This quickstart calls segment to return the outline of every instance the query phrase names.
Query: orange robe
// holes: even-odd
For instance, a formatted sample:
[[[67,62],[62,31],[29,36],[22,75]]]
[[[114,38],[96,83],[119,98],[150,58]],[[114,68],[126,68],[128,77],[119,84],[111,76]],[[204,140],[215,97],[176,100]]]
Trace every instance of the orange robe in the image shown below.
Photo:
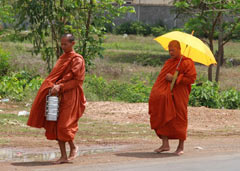
[[[85,73],[85,63],[83,57],[73,51],[65,53],[59,58],[55,66],[49,75],[42,84],[32,105],[29,118],[27,124],[32,127],[41,128],[45,128],[46,132],[45,134],[47,139],[54,140],[68,141],[73,140],[76,133],[78,129],[78,120],[82,115],[85,109],[86,100],[83,91],[82,87],[84,79]],[[50,90],[54,84],[60,84],[60,94],[59,92],[60,99],[59,116],[57,122],[51,121],[46,121],[45,115],[46,97]]]
[[[185,140],[186,138],[188,121],[187,114],[187,107],[189,99],[189,95],[191,91],[191,84],[195,82],[196,76],[196,72],[195,67],[193,61],[189,58],[183,57],[179,69],[179,74],[172,92],[171,94],[170,85],[172,83],[166,80],[166,74],[169,73],[174,74],[175,71],[180,58],[174,59],[168,59],[165,63],[155,83],[152,88],[149,100],[149,108],[150,120],[151,128],[154,129],[158,136],[161,138],[161,136],[166,136],[170,139],[178,139]]]

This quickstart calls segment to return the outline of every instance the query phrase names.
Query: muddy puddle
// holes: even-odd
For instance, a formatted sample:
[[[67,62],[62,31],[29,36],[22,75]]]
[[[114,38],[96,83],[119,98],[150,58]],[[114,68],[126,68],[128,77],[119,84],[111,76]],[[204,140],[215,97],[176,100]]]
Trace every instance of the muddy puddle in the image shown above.
[[[60,153],[59,150],[52,150],[54,149],[48,150],[41,150],[40,148],[38,152],[36,149],[32,150],[28,149],[6,148],[2,148],[1,150],[0,148],[0,162],[12,161],[17,162],[21,162],[40,161],[48,161],[53,160],[60,157]],[[99,153],[110,152],[118,151],[121,147],[119,146],[103,146],[99,147],[93,147],[83,148],[79,147],[78,156],[88,155],[93,154]],[[68,152],[70,151],[68,150],[67,150]]]

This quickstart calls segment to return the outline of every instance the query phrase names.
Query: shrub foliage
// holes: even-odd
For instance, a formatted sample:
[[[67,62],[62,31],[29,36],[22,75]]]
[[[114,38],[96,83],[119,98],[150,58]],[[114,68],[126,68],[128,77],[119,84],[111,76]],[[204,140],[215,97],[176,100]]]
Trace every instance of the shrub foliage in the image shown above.
[[[133,77],[129,82],[107,81],[103,78],[95,75],[87,75],[85,79],[84,86],[84,90],[87,100],[94,101],[121,101],[133,103],[144,102],[148,102],[149,97],[150,93],[154,80],[148,76],[150,78],[145,78],[146,81],[142,81],[144,80],[138,76]],[[200,85],[198,84],[192,84],[192,90],[190,95],[189,104],[191,106],[205,106],[211,108],[240,109],[240,92],[234,89],[220,91],[218,83],[207,81]],[[26,72],[23,71],[18,73],[12,73],[8,76],[1,77],[0,82],[0,98],[10,98],[11,100],[20,101],[24,100],[25,97],[33,98],[33,92],[36,92],[39,88],[43,80],[43,79],[38,76],[33,76]]]

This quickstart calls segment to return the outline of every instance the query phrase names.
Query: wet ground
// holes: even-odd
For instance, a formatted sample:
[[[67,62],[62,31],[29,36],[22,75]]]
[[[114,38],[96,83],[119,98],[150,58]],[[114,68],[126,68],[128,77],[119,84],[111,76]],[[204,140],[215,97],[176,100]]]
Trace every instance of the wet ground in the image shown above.
[[[0,162],[22,162],[41,161],[51,161],[60,157],[60,153],[58,149],[48,148],[38,148],[34,149],[30,148],[1,148],[0,151]],[[79,146],[79,150],[77,154],[79,158],[79,156],[90,155],[99,153],[114,152],[118,151],[127,146],[128,145],[121,145],[109,146],[105,145],[107,146],[93,146],[89,147]],[[66,151],[69,152],[69,149]]]

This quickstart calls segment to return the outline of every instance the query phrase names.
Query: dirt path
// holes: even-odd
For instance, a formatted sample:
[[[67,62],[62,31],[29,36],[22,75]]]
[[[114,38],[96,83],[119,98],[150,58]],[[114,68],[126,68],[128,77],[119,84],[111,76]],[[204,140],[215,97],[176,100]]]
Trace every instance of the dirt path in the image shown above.
[[[212,134],[228,134],[228,133],[233,134],[240,134],[240,110],[215,109],[211,109],[204,107],[188,107],[189,126],[188,127],[190,133],[197,132],[204,132]],[[130,123],[149,123],[148,107],[148,103],[130,103],[108,102],[88,102],[86,110],[84,117],[92,118],[98,120],[109,120],[109,121],[123,124]]]

